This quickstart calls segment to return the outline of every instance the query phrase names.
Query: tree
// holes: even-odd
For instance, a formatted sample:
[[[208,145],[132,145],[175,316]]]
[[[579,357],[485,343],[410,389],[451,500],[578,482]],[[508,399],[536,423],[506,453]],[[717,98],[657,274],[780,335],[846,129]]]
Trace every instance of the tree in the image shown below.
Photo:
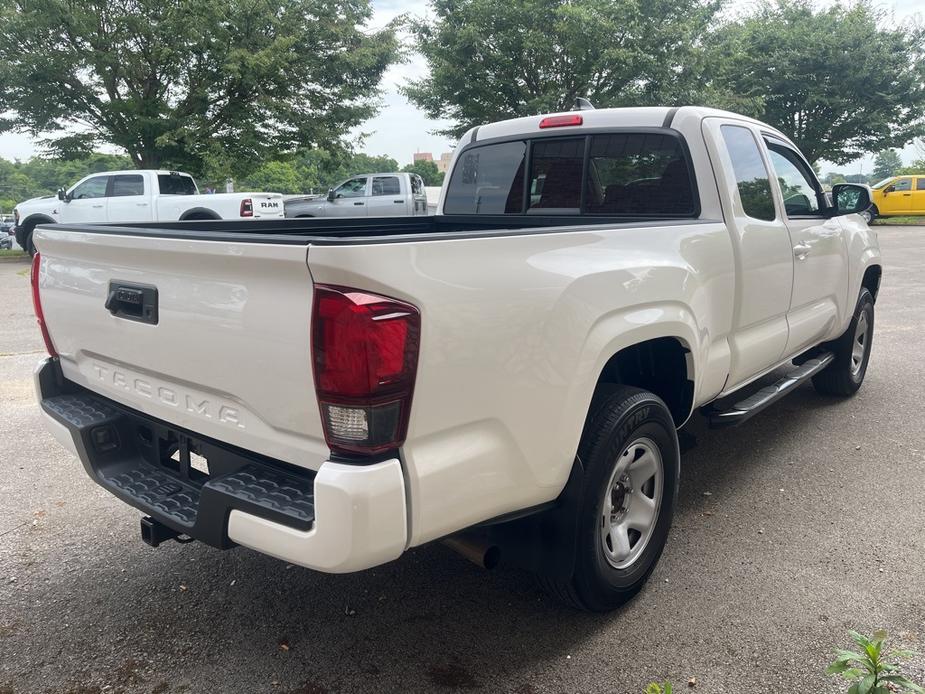
[[[402,86],[403,93],[432,117],[449,118],[453,123],[442,133],[457,137],[471,126],[500,119],[570,109],[576,97],[587,97],[597,106],[632,105],[685,102],[701,80],[702,61],[698,43],[717,14],[720,2],[710,0],[457,0],[431,0],[434,20],[420,19],[411,24],[416,46],[430,68],[430,76]]]
[[[849,162],[868,152],[903,146],[925,130],[925,26],[905,27],[886,22],[883,13],[862,2],[848,6],[837,3],[820,9],[810,0],[781,0],[761,5],[755,13],[723,27],[708,40],[712,84],[729,88],[747,104],[750,100],[756,107],[748,112],[788,134],[812,163],[822,159],[839,165]]]
[[[874,161],[874,167],[872,173],[873,180],[879,181],[890,177],[896,174],[897,170],[902,167],[902,162],[898,153],[892,149],[888,149],[878,153]]]
[[[445,174],[439,171],[437,165],[432,161],[423,161],[417,161],[402,168],[402,172],[415,173],[421,177],[425,186],[442,186]]]
[[[397,55],[394,26],[372,31],[366,25],[371,15],[370,0],[278,0],[274,3],[229,0],[0,0],[0,129],[18,129],[38,137],[48,133],[47,146],[58,154],[84,153],[100,142],[123,148],[139,168],[176,167],[199,174],[217,162],[234,173],[246,172],[268,155],[295,151],[299,147],[332,146],[342,142],[343,134],[372,115],[377,109],[378,86],[384,71]]]

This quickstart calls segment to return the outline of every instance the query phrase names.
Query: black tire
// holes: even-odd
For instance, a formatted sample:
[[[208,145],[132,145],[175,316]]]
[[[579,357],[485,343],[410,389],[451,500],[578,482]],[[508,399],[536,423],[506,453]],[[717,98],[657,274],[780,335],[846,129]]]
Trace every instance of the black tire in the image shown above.
[[[857,392],[863,382],[868,364],[872,347],[874,324],[874,303],[872,295],[866,288],[862,288],[854,314],[848,328],[842,336],[824,346],[835,355],[835,361],[811,379],[815,388],[821,394],[841,396],[850,396]],[[863,339],[863,351],[858,360],[854,346],[860,343]],[[859,323],[863,328],[863,333],[858,330]]]
[[[585,426],[578,453],[584,468],[578,510],[574,569],[569,580],[540,577],[540,583],[551,595],[576,608],[599,612],[612,610],[624,604],[639,592],[653,570],[664,549],[676,504],[680,466],[679,449],[676,429],[670,413],[662,400],[652,393],[635,388],[620,386],[590,416]],[[628,447],[642,441],[654,445],[660,455],[662,478],[662,491],[653,526],[638,554],[629,566],[617,567],[605,554],[606,537],[603,528],[605,499],[613,500],[612,475],[629,453]],[[623,496],[621,491],[620,503],[624,510],[631,507],[635,497]],[[629,493],[644,494],[643,488]],[[645,537],[640,534],[637,544]]]
[[[877,219],[879,215],[879,210],[875,204],[871,204],[870,209],[869,207],[867,211],[869,218],[866,220],[869,225],[873,223],[875,219]]]
[[[30,257],[34,257],[37,251],[33,242],[33,237],[34,227],[27,230],[25,234],[25,249],[28,253]]]

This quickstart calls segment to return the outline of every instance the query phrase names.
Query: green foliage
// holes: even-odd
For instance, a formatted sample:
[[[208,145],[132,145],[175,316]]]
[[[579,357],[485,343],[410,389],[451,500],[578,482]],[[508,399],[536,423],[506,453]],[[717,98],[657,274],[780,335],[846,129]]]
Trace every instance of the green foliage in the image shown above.
[[[925,175],[925,161],[921,161],[911,166],[898,168],[894,173],[894,175]]]
[[[0,130],[19,129],[37,137],[50,132],[46,144],[51,152],[70,156],[87,153],[101,141],[124,148],[137,168],[175,167],[197,175],[223,169],[238,174],[250,171],[263,160],[309,147],[337,148],[344,134],[377,111],[378,88],[383,72],[399,53],[393,26],[375,31],[366,26],[371,16],[370,0],[279,0],[273,3],[231,0],[0,0]]]
[[[707,41],[712,84],[727,88],[753,109],[743,108],[743,112],[766,121],[790,136],[811,162],[824,159],[841,165],[866,153],[905,145],[925,129],[925,26],[900,26],[869,3],[819,5],[809,0],[779,0],[761,5],[756,12],[721,28]]]
[[[894,176],[899,169],[902,168],[902,161],[898,153],[893,149],[887,149],[877,154],[874,162],[874,166],[872,176],[875,181],[879,181]]]
[[[644,694],[672,694],[672,686],[669,682],[665,682],[663,686],[658,683],[654,682],[648,685],[644,691]]]
[[[461,0],[431,0],[434,19],[422,19],[411,24],[416,46],[430,68],[430,76],[405,85],[402,92],[432,117],[449,118],[453,124],[443,132],[456,137],[472,126],[501,119],[569,109],[577,96],[588,97],[597,107],[689,102],[706,69],[698,44],[716,17],[720,3],[714,0]]]
[[[893,692],[912,692],[916,694],[925,694],[925,689],[914,683],[899,672],[898,660],[910,657],[913,653],[898,649],[885,649],[888,634],[883,630],[878,630],[870,638],[853,631],[849,632],[852,639],[862,652],[836,649],[836,658],[825,672],[830,675],[838,674],[853,683],[848,687],[847,694],[889,694]]]
[[[402,168],[400,171],[418,174],[422,179],[425,186],[441,186],[444,180],[445,174],[439,171],[437,165],[432,161],[417,161]]]
[[[128,157],[109,154],[95,153],[88,156],[76,159],[61,159],[33,158],[24,162],[11,162],[0,158],[0,212],[8,213],[18,202],[34,197],[54,194],[59,187],[67,187],[86,175],[101,171],[133,168]]]

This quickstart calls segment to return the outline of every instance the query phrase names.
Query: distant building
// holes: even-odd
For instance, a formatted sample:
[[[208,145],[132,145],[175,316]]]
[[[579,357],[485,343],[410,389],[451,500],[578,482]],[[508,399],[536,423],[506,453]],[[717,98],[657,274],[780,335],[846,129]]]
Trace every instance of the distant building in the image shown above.
[[[417,152],[413,154],[413,162],[415,163],[421,161],[433,161],[433,156],[431,152]]]
[[[452,157],[453,152],[445,152],[440,155],[440,159],[436,163],[437,167],[440,172],[445,174],[448,171]]]

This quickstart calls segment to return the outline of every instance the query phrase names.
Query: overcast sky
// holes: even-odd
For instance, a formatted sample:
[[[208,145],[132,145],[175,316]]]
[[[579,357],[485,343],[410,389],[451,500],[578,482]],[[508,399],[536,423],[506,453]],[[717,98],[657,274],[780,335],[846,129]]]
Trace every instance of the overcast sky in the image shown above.
[[[408,63],[391,67],[384,77],[382,107],[380,114],[364,124],[357,132],[368,133],[361,150],[373,155],[386,154],[403,164],[410,162],[415,151],[430,151],[436,156],[445,151],[451,151],[453,143],[446,138],[431,133],[442,126],[440,121],[431,120],[398,93],[397,86],[420,77],[427,71],[422,60],[412,58]],[[373,0],[374,10],[373,27],[382,26],[396,16],[403,13],[422,15],[427,13],[427,0]],[[14,133],[0,135],[0,156],[10,159],[27,158],[37,153],[37,148],[29,136]],[[886,0],[881,4],[896,17],[897,21],[914,18],[920,21],[925,17],[925,0]],[[851,165],[837,167],[823,166],[824,171],[834,168],[847,172],[870,171],[871,163],[870,158]],[[755,3],[751,0],[729,0],[730,11],[735,12],[746,9]],[[910,145],[901,153],[906,164],[915,156],[914,148]]]

